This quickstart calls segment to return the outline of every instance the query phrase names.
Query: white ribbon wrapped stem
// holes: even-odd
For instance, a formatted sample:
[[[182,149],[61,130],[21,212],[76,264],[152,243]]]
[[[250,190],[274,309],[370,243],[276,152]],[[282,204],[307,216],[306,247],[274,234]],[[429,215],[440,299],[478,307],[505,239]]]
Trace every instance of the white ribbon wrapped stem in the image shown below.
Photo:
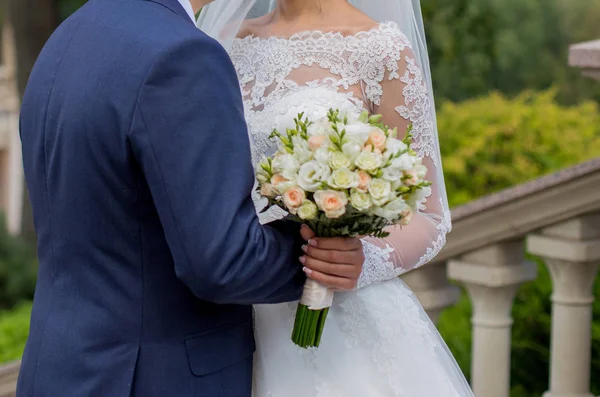
[[[321,285],[314,280],[308,279],[305,284],[302,296],[300,302],[302,305],[306,306],[311,310],[320,310],[328,308],[332,306],[334,294],[334,291]]]

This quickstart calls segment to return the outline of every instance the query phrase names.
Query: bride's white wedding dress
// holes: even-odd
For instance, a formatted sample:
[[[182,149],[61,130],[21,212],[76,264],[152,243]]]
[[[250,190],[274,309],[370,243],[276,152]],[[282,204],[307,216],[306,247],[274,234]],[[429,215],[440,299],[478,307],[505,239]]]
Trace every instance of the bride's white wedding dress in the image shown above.
[[[363,244],[367,258],[357,291],[337,293],[325,327],[320,349],[305,350],[295,346],[290,339],[297,303],[255,306],[256,351],[254,397],[468,397],[472,393],[459,368],[436,329],[411,291],[397,276],[426,263],[440,250],[450,229],[450,215],[442,201],[446,199],[435,186],[422,214],[416,215],[410,226],[393,232],[387,240],[364,239]],[[367,31],[348,36],[333,32],[312,31],[299,33],[287,38],[274,37],[260,38],[251,36],[234,40],[230,53],[241,82],[252,146],[253,164],[276,150],[275,143],[267,137],[274,128],[283,129],[293,125],[293,118],[301,111],[312,119],[324,116],[330,107],[358,113],[364,109],[384,115],[384,123],[402,129],[412,122],[415,147],[431,169],[441,166],[432,131],[434,123],[429,94],[407,39],[392,22],[387,22]],[[282,210],[271,210],[261,215],[261,222],[266,223],[285,216]],[[256,197],[257,210],[266,204]]]

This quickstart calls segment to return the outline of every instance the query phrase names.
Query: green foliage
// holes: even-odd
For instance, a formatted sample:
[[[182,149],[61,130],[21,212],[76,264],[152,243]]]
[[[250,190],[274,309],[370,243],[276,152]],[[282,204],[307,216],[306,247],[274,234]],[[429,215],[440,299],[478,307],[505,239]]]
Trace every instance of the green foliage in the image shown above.
[[[32,249],[24,240],[10,236],[4,227],[5,222],[0,215],[0,309],[9,308],[22,300],[32,299],[35,287],[37,271],[37,263]]]
[[[23,352],[27,338],[29,329],[29,324],[31,309],[31,302],[26,302],[19,305],[10,311],[0,312],[0,364],[19,359]]]
[[[59,16],[61,21],[65,19],[79,8],[86,3],[86,0],[55,0],[57,1]]]
[[[540,93],[526,92],[511,100],[497,93],[485,97],[456,104],[445,102],[438,113],[438,124],[447,188],[452,206],[457,205],[496,191],[519,184],[551,172],[600,156],[600,110],[595,102],[585,102],[573,107],[562,106],[556,103],[554,89]]]
[[[583,98],[600,98],[600,86],[590,85],[578,70],[568,67],[568,46],[574,42],[590,40],[600,36],[598,21],[600,17],[600,1],[546,0],[422,0],[422,8],[431,59],[433,78],[437,96],[455,101],[486,94],[492,89],[510,95],[516,95],[524,89],[546,89],[553,85],[558,87],[559,99],[563,102],[574,103]]]

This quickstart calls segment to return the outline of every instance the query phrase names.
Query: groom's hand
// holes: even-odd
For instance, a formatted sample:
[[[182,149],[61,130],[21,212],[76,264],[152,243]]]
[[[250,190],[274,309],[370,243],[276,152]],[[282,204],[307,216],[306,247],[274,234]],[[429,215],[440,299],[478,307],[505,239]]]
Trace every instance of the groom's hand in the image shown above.
[[[304,271],[308,277],[320,283],[325,286],[338,290],[352,290],[356,288],[362,269],[365,258],[361,241],[357,238],[316,238],[313,231],[304,225],[301,230],[302,237],[308,243],[302,247],[305,254],[300,260],[304,266]]]

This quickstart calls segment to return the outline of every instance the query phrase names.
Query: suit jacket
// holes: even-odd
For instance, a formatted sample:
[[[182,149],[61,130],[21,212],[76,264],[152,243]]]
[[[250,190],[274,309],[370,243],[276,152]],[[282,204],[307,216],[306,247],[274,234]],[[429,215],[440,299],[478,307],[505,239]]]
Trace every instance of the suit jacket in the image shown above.
[[[260,225],[251,198],[254,178],[238,80],[225,50],[197,29],[177,0],[91,0],[57,29],[42,51],[30,77],[21,112],[21,134],[25,172],[38,236],[39,274],[29,336],[18,384],[18,397],[189,397],[250,396],[252,356],[254,347],[251,304],[288,301],[298,298],[303,280],[298,262],[300,244],[297,229],[284,223],[266,227]]]

